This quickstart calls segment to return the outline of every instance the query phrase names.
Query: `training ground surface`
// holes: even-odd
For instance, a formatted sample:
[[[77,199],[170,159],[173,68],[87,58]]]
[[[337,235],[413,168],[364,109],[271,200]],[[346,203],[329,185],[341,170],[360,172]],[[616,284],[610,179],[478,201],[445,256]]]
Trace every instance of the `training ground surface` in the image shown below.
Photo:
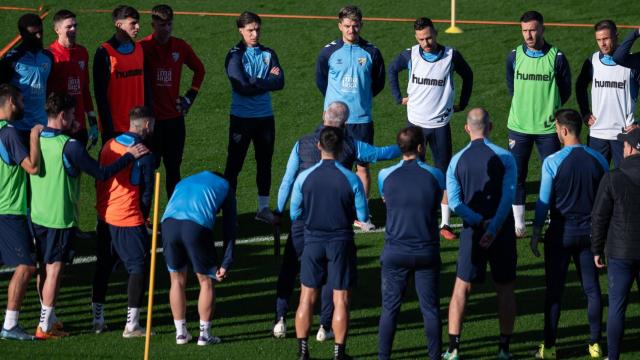
[[[296,345],[292,317],[288,321],[288,338],[282,341],[271,338],[276,279],[280,261],[274,258],[271,241],[238,245],[236,262],[227,281],[217,287],[219,299],[213,321],[213,333],[223,338],[223,344],[204,348],[192,344],[178,347],[174,341],[174,328],[168,303],[168,274],[159,255],[154,313],[154,335],[151,345],[151,356],[155,358],[278,359],[295,358]],[[263,19],[262,43],[276,50],[286,75],[285,89],[273,96],[277,130],[276,150],[273,163],[272,206],[292,144],[299,136],[313,130],[320,120],[323,101],[315,86],[315,61],[321,47],[339,36],[335,21],[319,19]],[[187,119],[187,141],[182,169],[185,176],[206,169],[223,171],[226,154],[230,87],[224,72],[224,60],[227,50],[239,40],[233,17],[176,15],[173,34],[188,40],[205,63],[207,74],[199,96]],[[70,266],[65,274],[56,312],[72,335],[64,340],[34,343],[0,342],[2,358],[32,358],[37,355],[55,358],[138,358],[143,356],[144,339],[125,340],[120,337],[126,314],[126,274],[121,270],[114,274],[105,316],[112,332],[95,336],[91,331],[90,286],[94,263]],[[519,27],[511,25],[462,24],[464,35],[444,34],[445,24],[438,24],[440,43],[458,48],[472,67],[476,79],[470,106],[485,106],[491,114],[495,125],[493,141],[506,147],[506,121],[510,102],[504,80],[504,60],[508,52],[521,42]],[[357,235],[359,266],[359,288],[354,292],[348,353],[358,358],[377,358],[377,331],[380,308],[380,280],[378,259],[383,242],[383,233]],[[542,338],[543,317],[544,273],[542,260],[532,256],[527,241],[520,241],[517,288],[518,316],[511,347],[517,358],[529,358]],[[462,339],[461,354],[466,359],[493,358],[497,352],[497,313],[493,286],[489,283],[475,288],[469,303]],[[630,1],[567,1],[540,1],[537,9],[543,13],[547,22],[591,24],[606,17],[626,25],[639,24],[640,4]],[[344,3],[336,0],[318,2],[283,0],[259,4],[255,1],[180,1],[168,2],[178,11],[236,13],[248,9],[258,13],[333,16]],[[565,293],[557,347],[560,358],[585,358],[588,333],[586,321],[586,303],[575,274],[571,271]],[[92,56],[98,45],[113,35],[110,15],[81,9],[112,9],[122,1],[52,1],[48,5],[54,12],[64,7],[78,12],[79,42],[87,47]],[[399,359],[425,358],[427,353],[415,291],[409,290],[400,316],[393,357]],[[449,2],[408,0],[401,3],[374,0],[359,2],[366,17],[413,18],[420,16],[446,20],[449,16]],[[271,234],[271,227],[253,220],[256,204],[255,163],[250,150],[238,186],[240,238],[247,239]],[[574,82],[584,59],[597,49],[591,28],[548,26],[545,37],[564,52],[570,61]],[[366,21],[361,35],[379,47],[388,65],[399,52],[414,44],[412,23]],[[462,1],[458,5],[458,18],[468,20],[516,21],[529,5],[520,1]],[[373,102],[377,144],[392,144],[398,129],[405,125],[405,109],[394,104],[387,87]],[[442,241],[441,309],[444,322],[443,339],[447,345],[446,313],[455,273],[457,242]],[[640,324],[638,320],[638,292],[634,286],[627,318],[623,358],[640,358]],[[93,228],[95,221],[93,180],[84,177],[81,228],[87,232]],[[34,330],[40,314],[34,284],[29,290],[21,316],[21,324],[30,331]],[[16,21],[22,11],[0,11],[0,46],[14,38]],[[189,305],[188,318],[190,331],[197,336],[197,284],[192,277],[188,290]],[[461,149],[468,140],[463,131],[463,114],[456,114],[452,122],[454,151]],[[371,192],[373,221],[380,226],[384,223],[384,205],[380,201],[375,180]],[[533,154],[527,187],[534,193],[538,186],[540,161]],[[319,344],[311,340],[311,354],[317,358],[330,358],[332,344]],[[78,256],[94,256],[94,241],[76,242]],[[38,7],[37,1],[0,1],[0,6]],[[150,16],[142,14],[140,38],[150,33]],[[50,14],[45,23],[45,45],[54,40]],[[152,2],[132,1],[139,10],[150,10]],[[388,162],[372,166],[374,180],[379,169],[392,163]],[[189,85],[190,71],[184,71],[183,88]],[[1,274],[0,287],[5,289],[9,275]],[[4,289],[0,297],[1,308],[7,304]],[[528,209],[534,208],[535,196],[529,196]],[[573,95],[567,106],[577,108]],[[606,294],[605,273],[600,279]],[[293,312],[298,301],[292,301]]]

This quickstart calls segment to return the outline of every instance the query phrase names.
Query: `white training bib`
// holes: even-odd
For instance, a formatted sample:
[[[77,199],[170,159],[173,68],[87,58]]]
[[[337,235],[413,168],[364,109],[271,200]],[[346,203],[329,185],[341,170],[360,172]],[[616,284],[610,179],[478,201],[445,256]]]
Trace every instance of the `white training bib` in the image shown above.
[[[429,62],[422,58],[419,44],[411,47],[411,66],[409,70],[407,115],[410,123],[425,128],[437,128],[447,125],[453,113],[453,105],[455,92],[452,71],[453,48],[444,47],[444,52],[441,58],[434,62]]]
[[[630,69],[619,65],[607,65],[602,63],[599,56],[599,52],[595,52],[592,56],[591,60],[593,68],[593,76],[591,88],[592,111],[593,115],[596,119],[595,123],[590,127],[590,136],[601,139],[610,140],[615,140],[617,136],[622,130],[622,128],[632,124],[634,121],[634,113],[636,109],[636,99],[633,99],[631,92],[632,87],[638,88],[633,82]]]

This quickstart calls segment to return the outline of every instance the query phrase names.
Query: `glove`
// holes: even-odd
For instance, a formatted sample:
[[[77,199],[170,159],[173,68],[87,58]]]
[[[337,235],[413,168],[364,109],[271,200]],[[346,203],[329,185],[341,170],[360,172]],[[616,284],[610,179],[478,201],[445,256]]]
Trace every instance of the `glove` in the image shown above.
[[[90,112],[89,114],[88,112],[88,120],[90,127],[88,133],[88,149],[89,149],[96,145],[99,136],[99,132],[97,124],[97,120],[94,112]]]
[[[540,253],[538,249],[538,244],[541,234],[541,227],[538,227],[534,226],[533,229],[533,233],[530,242],[530,247],[532,252],[536,257],[540,257]]]
[[[190,90],[186,92],[184,96],[180,96],[176,101],[176,107],[177,111],[181,113],[183,116],[187,114],[190,108],[195,100],[196,97],[198,92],[194,89],[190,89]]]

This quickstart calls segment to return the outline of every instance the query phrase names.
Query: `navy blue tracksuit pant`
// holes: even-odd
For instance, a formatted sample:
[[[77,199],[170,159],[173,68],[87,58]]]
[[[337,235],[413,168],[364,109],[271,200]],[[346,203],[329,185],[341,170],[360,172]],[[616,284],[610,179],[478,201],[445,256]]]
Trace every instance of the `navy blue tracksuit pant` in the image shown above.
[[[544,250],[546,291],[545,292],[545,310],[544,343],[546,348],[555,346],[561,309],[561,301],[566,282],[567,273],[570,261],[573,259],[584,293],[587,298],[587,312],[590,331],[589,343],[597,342],[601,339],[602,313],[601,291],[598,276],[598,270],[595,266],[590,248],[590,236],[558,236],[551,230],[546,233]]]
[[[291,231],[287,239],[280,272],[278,277],[277,284],[276,315],[276,322],[281,318],[286,318],[290,299],[297,282],[297,277],[300,272],[300,260],[304,247],[304,221],[300,220],[295,220],[292,224]],[[332,317],[334,308],[333,299],[333,289],[329,286],[323,286],[321,294],[321,313],[320,324],[324,326],[326,330],[331,329]]]
[[[628,304],[630,291],[632,284],[640,278],[640,260],[631,260],[607,258],[608,280],[608,288],[609,306],[607,324],[608,358],[611,360],[618,360],[620,357],[620,349],[624,332],[624,325],[626,309]]]
[[[529,162],[534,143],[536,145],[541,161],[550,155],[560,150],[561,146],[557,134],[548,134],[540,135],[526,134],[510,130],[508,131],[509,144],[509,149],[516,161],[517,172],[516,193],[514,205],[524,205],[526,198],[526,192],[525,188],[528,171]]]
[[[433,360],[440,359],[442,342],[441,333],[441,319],[439,311],[439,281],[441,264],[439,254],[418,255],[393,253],[384,249],[381,256],[382,300],[382,310],[379,325],[379,359],[389,359],[395,334],[398,316],[404,295],[411,277],[414,278],[416,292],[418,297],[424,324],[424,329],[428,344],[429,358]]]

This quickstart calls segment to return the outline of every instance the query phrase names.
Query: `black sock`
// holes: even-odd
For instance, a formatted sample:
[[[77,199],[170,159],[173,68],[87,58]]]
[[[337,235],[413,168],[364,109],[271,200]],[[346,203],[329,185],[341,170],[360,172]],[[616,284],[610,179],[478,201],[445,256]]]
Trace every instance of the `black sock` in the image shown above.
[[[448,352],[452,352],[459,349],[460,341],[460,337],[459,333],[458,335],[449,334],[449,347]]]
[[[509,351],[509,347],[511,335],[500,334],[499,343],[499,350],[501,350],[508,353]]]
[[[308,343],[308,337],[304,337],[306,338],[298,338],[298,355],[300,356],[307,355],[309,354]]]
[[[129,274],[128,285],[128,290],[127,288],[128,296],[128,306],[135,308],[141,308],[143,304],[144,300],[145,286],[145,276],[142,274],[137,274],[133,273]]]
[[[345,344],[341,344],[335,343],[334,346],[334,359],[343,359],[345,355]]]

